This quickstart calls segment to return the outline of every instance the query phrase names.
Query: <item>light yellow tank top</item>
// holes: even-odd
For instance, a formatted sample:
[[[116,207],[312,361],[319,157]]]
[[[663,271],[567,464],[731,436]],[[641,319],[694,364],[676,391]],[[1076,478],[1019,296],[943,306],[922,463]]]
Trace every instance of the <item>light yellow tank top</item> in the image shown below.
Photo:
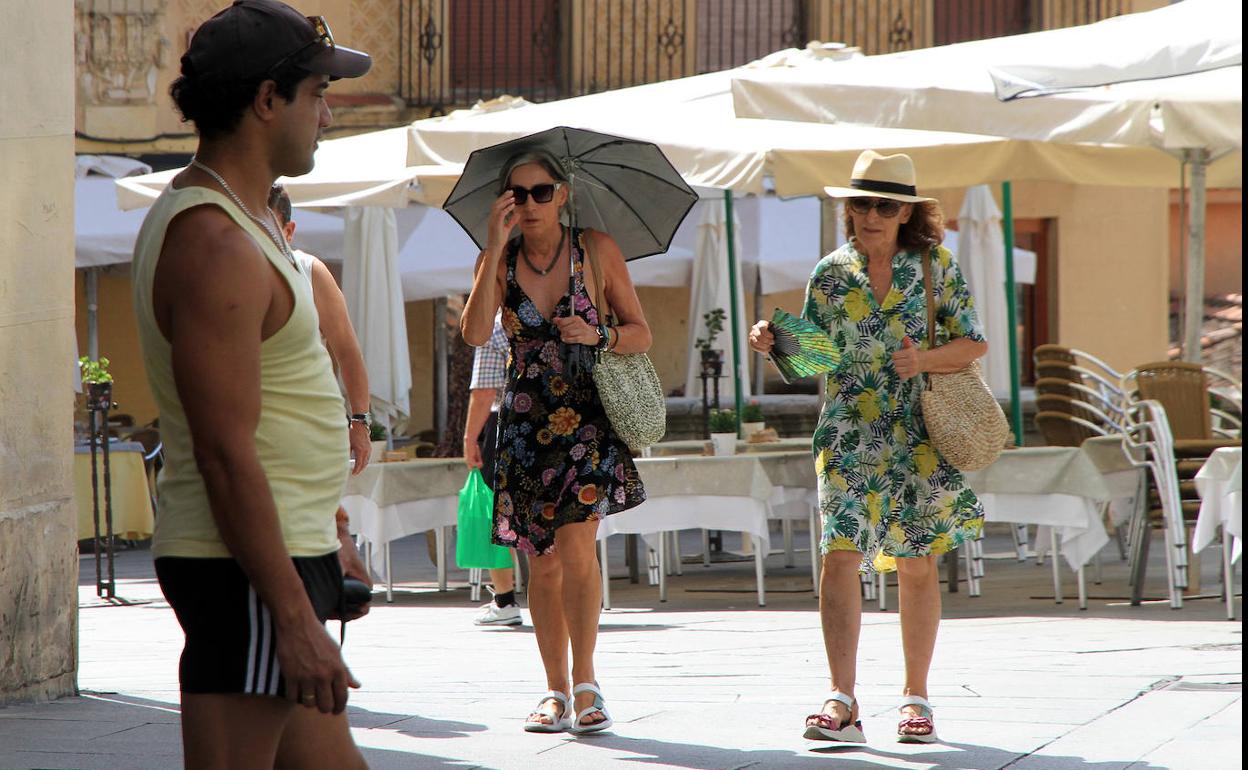
[[[285,544],[291,556],[320,556],[338,549],[334,517],[348,473],[349,452],[346,408],[335,379],[327,351],[320,342],[319,323],[309,283],[264,232],[224,195],[196,185],[178,189],[169,186],[153,205],[138,235],[132,267],[132,284],[142,352],[148,380],[159,411],[165,462],[157,483],[159,499],[153,543],[154,556],[230,557],[212,517],[204,483],[195,463],[187,421],[175,387],[171,361],[171,347],[156,323],[152,298],[153,279],[169,222],[186,209],[205,204],[219,206],[253,239],[290,287],[295,306],[285,325],[261,345],[261,413],[255,435],[256,449],[277,509]]]

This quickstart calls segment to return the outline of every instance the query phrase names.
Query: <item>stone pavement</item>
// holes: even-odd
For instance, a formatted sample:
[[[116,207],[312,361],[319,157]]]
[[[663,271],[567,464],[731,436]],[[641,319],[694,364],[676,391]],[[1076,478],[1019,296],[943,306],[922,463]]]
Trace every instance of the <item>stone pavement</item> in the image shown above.
[[[1126,606],[1125,569],[1109,547],[1102,585],[1091,585],[1092,607],[1053,604],[1049,568],[1014,560],[1005,530],[991,531],[984,597],[945,593],[945,615],[932,676],[932,695],[942,744],[906,747],[892,740],[903,672],[894,588],[888,613],[867,605],[858,670],[867,746],[834,747],[801,739],[802,718],[818,708],[826,688],[826,667],[804,554],[787,570],[780,555],[769,558],[768,607],[754,606],[752,563],[686,564],[684,576],[671,579],[671,602],[660,604],[654,587],[627,583],[619,538],[613,538],[613,606],[603,617],[597,661],[600,679],[617,723],[612,733],[582,738],[522,733],[521,721],[545,688],[531,628],[476,629],[462,571],[451,572],[460,588],[439,594],[421,535],[396,543],[394,555],[402,590],[348,629],[346,655],[363,688],[351,694],[350,719],[372,768],[687,768],[698,770],[737,768],[943,768],[1035,770],[1216,769],[1242,767],[1242,624],[1224,620],[1217,598],[1191,601],[1177,613],[1162,603]],[[95,599],[91,559],[81,560],[80,697],[0,709],[0,768],[177,768],[180,764],[176,671],[181,634],[154,581],[147,550],[121,554],[119,594],[135,604],[115,607]],[[1161,597],[1165,575],[1158,561],[1149,566],[1149,596]],[[1205,589],[1215,592],[1217,565],[1205,558]],[[696,533],[684,533],[686,555],[698,549]],[[1066,574],[1067,595],[1074,593],[1073,576]]]

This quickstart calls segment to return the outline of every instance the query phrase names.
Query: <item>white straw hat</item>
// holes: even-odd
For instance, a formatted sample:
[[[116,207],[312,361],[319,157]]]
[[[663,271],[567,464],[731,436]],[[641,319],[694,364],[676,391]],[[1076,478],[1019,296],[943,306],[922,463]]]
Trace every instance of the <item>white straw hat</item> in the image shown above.
[[[872,197],[889,199],[910,203],[931,201],[936,199],[917,195],[915,167],[912,160],[906,153],[884,156],[872,150],[865,150],[859,155],[852,172],[849,187],[824,187],[824,193],[833,198],[858,197]]]

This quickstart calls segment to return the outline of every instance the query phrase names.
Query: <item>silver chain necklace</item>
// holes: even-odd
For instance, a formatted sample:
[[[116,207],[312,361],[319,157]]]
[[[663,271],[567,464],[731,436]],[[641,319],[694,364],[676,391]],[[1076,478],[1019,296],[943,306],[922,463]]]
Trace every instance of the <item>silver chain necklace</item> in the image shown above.
[[[292,264],[298,266],[287,241],[274,228],[273,224],[257,216],[250,211],[221,175],[211,168],[201,162],[196,158],[192,158],[191,165],[203,171],[213,178],[223,189],[231,199],[248,217],[265,231],[278,249]],[[265,207],[271,218],[274,216],[272,210]]]

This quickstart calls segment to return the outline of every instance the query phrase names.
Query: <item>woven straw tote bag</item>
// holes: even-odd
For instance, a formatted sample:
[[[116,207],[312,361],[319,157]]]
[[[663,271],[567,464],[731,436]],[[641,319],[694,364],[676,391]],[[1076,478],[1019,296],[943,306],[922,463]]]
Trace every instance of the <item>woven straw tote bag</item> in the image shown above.
[[[931,443],[954,468],[963,471],[974,471],[992,464],[1002,451],[1010,434],[1009,424],[1001,408],[984,380],[978,360],[954,373],[928,373],[921,395],[922,414]],[[934,247],[922,264],[927,313],[927,333],[929,349],[936,348],[935,315],[931,262],[937,253]]]
[[[597,355],[592,374],[602,404],[613,429],[632,451],[637,453],[659,442],[666,432],[666,401],[659,378],[648,355],[644,353],[624,354],[602,351]],[[610,308],[603,287],[602,276],[594,254],[588,250],[582,237],[581,246],[589,261],[594,275],[594,294],[592,298],[603,322],[610,316]]]

